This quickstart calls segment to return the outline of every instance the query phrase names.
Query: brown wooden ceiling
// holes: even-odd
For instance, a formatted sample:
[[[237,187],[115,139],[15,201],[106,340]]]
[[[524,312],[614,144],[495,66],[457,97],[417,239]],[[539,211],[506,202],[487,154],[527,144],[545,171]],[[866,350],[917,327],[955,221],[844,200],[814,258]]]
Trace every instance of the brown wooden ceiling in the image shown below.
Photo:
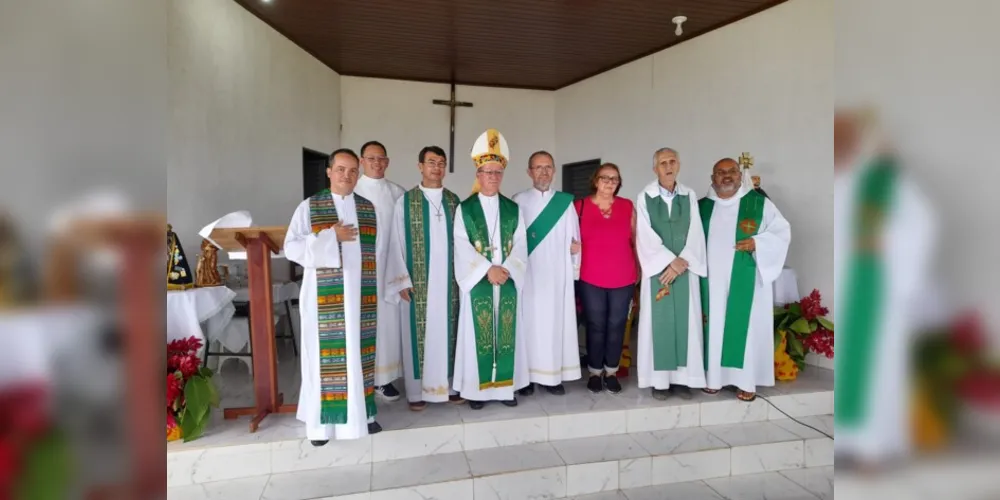
[[[778,4],[784,0],[318,0],[234,0],[341,75],[363,76],[436,82],[554,90],[703,34]],[[683,35],[677,38],[671,19],[677,15],[688,16]]]

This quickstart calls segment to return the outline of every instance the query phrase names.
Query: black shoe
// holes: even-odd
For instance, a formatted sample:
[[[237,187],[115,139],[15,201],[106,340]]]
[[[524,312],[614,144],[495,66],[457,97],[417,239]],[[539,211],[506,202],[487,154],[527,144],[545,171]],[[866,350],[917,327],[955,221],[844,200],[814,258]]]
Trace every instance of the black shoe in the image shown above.
[[[328,440],[310,440],[311,444],[315,447],[320,447],[326,445],[328,442]]]
[[[675,395],[680,397],[681,399],[688,400],[692,399],[693,395],[691,390],[688,386],[684,386],[674,385],[676,386],[671,386],[670,391]]]
[[[391,402],[398,400],[400,398],[400,394],[391,383],[383,386],[379,386],[375,387],[376,394],[386,401]]]
[[[514,399],[508,400],[503,400],[502,403],[506,406],[511,407],[515,407],[518,405],[517,400],[515,397]]]
[[[534,392],[534,384],[530,383],[527,386],[517,391],[517,394],[523,396],[529,396],[533,394]]]
[[[654,389],[652,391],[652,397],[657,400],[662,401],[666,400],[668,398],[669,390]]]
[[[561,384],[554,386],[547,386],[546,389],[550,394],[557,395],[565,395],[565,387]]]
[[[599,393],[603,391],[603,387],[601,377],[597,375],[590,375],[587,386],[588,390],[595,394]]]
[[[381,425],[376,422],[373,422],[368,424],[368,433],[371,434],[376,434],[382,431],[382,429]]]
[[[469,401],[469,405],[472,410],[478,410],[482,409],[485,405],[485,402],[481,401]]]
[[[610,375],[604,374],[603,381],[604,389],[608,392],[612,394],[617,394],[621,392],[622,388],[616,376],[614,375]]]

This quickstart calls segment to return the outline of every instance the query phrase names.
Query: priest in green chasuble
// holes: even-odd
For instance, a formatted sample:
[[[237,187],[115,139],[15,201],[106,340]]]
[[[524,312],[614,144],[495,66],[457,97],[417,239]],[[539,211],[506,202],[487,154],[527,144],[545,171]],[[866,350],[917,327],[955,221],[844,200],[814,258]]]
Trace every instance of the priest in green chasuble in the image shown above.
[[[460,291],[460,311],[455,360],[453,388],[469,401],[471,409],[480,410],[487,401],[501,401],[508,406],[516,406],[515,391],[529,385],[529,375],[521,297],[528,265],[528,256],[525,225],[517,204],[500,193],[500,187],[509,156],[506,140],[494,129],[489,129],[478,138],[470,153],[476,169],[476,181],[472,195],[460,204],[455,214],[454,243],[455,275]]]
[[[417,159],[422,179],[420,184],[409,190],[395,203],[387,261],[385,301],[400,308],[405,391],[411,411],[425,410],[427,403],[451,402],[456,404],[464,402],[451,388],[453,373],[459,306],[459,291],[454,275],[453,234],[455,213],[461,199],[442,185],[447,169],[447,159],[444,151],[435,145],[421,149]]]
[[[638,343],[636,355],[639,388],[651,387],[653,398],[663,400],[672,392],[684,399],[692,398],[690,387],[705,388],[705,373],[703,359],[703,330],[700,279],[705,277],[707,268],[706,245],[696,192],[677,181],[681,165],[678,153],[668,147],[654,152],[652,168],[658,179],[645,187],[638,197],[636,222],[637,250],[642,273],[640,293]]]
[[[301,341],[301,381],[296,418],[306,424],[306,436],[314,446],[322,446],[330,439],[357,439],[382,430],[374,418],[376,413],[374,381],[378,314],[376,260],[377,216],[373,203],[354,192],[360,171],[358,158],[349,148],[332,152],[327,170],[331,186],[300,203],[289,224],[284,243],[285,257],[304,268],[300,297]]]
[[[754,190],[751,183],[743,182],[740,167],[735,160],[727,158],[717,162],[713,167],[712,186],[707,196],[699,201],[701,219],[705,229],[708,264],[708,278],[702,280],[701,286],[705,339],[706,393],[715,394],[724,386],[736,386],[739,400],[754,401],[757,386],[774,386],[774,360],[773,284],[783,269],[791,236],[790,226],[772,202]]]
[[[574,283],[580,272],[580,242],[579,219],[572,203],[574,198],[571,194],[550,189],[555,171],[554,159],[548,152],[538,151],[529,157],[528,174],[532,180],[533,187],[517,194],[512,198],[518,205],[525,220],[529,263],[524,290],[523,314],[528,345],[529,377],[531,382],[545,387],[548,392],[557,395],[566,394],[562,382],[581,378],[579,346]],[[533,385],[529,384],[519,394],[528,395],[533,394]]]

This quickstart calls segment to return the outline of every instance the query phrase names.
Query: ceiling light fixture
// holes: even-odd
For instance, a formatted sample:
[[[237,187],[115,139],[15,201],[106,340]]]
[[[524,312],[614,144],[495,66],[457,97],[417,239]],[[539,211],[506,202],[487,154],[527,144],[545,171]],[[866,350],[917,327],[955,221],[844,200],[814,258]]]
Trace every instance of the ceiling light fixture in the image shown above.
[[[677,16],[672,19],[673,23],[677,25],[675,32],[675,36],[681,36],[683,32],[682,24],[687,21],[687,16]]]

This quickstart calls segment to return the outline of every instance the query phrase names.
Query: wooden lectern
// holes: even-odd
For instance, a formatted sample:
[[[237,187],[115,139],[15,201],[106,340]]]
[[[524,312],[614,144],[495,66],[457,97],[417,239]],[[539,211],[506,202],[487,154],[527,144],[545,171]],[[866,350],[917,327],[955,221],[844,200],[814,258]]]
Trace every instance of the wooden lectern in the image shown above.
[[[215,228],[208,237],[217,243],[224,250],[230,252],[246,251],[249,283],[250,307],[250,333],[253,356],[253,377],[255,400],[255,407],[223,409],[224,419],[231,419],[247,415],[253,415],[250,425],[250,433],[255,432],[263,419],[270,413],[294,413],[298,406],[294,404],[283,404],[283,396],[278,390],[271,276],[271,253],[280,253],[287,229],[283,226],[241,228]]]

